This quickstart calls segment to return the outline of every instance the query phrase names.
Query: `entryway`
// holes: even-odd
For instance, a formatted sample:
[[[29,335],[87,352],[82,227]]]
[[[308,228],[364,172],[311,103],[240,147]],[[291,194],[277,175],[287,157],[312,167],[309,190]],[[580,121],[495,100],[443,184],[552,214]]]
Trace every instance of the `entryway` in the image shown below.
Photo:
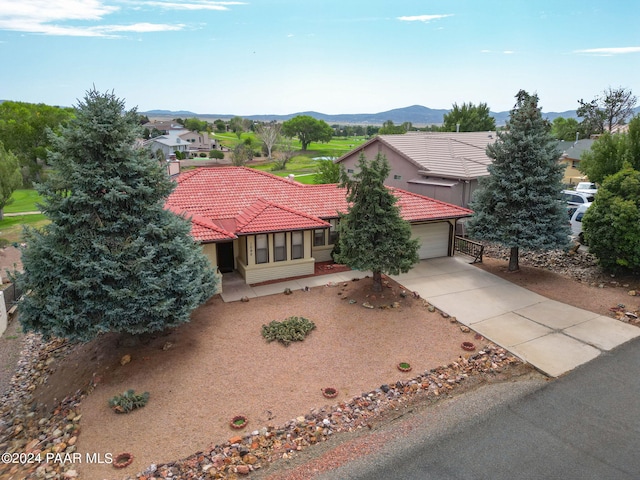
[[[234,271],[234,257],[233,242],[225,242],[216,244],[216,249],[218,268],[221,273],[229,273]]]

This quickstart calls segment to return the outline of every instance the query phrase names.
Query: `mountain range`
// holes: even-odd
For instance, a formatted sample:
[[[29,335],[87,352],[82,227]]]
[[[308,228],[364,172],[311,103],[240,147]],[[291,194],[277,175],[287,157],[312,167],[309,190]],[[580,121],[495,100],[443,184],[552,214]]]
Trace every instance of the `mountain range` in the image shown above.
[[[433,109],[419,105],[414,105],[406,107],[376,113],[342,114],[328,114],[312,111],[307,111],[281,115],[272,114],[250,115],[242,116],[246,119],[258,121],[274,121],[282,122],[300,115],[307,115],[330,124],[382,125],[386,121],[390,120],[397,125],[410,121],[415,126],[422,126],[442,123],[444,114],[449,113],[449,109]],[[138,112],[152,118],[162,119],[167,118],[198,118],[202,120],[212,121],[218,119],[227,120],[237,115],[230,114],[201,114],[188,111],[152,110],[144,112]],[[577,118],[575,110],[560,112],[543,112],[543,116],[551,121],[557,117],[572,118]],[[495,118],[497,127],[503,125],[509,117],[510,111],[490,112],[491,116]]]

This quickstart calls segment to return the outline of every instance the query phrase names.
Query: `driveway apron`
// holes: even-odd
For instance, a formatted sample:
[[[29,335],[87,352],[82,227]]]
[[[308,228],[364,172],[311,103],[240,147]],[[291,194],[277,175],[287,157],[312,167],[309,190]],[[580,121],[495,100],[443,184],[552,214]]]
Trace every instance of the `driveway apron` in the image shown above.
[[[548,376],[557,377],[640,335],[640,329],[608,317],[551,300],[470,265],[468,257],[456,256],[424,260],[409,272],[392,278],[409,290],[416,292],[440,310],[456,317],[458,321],[511,352]]]

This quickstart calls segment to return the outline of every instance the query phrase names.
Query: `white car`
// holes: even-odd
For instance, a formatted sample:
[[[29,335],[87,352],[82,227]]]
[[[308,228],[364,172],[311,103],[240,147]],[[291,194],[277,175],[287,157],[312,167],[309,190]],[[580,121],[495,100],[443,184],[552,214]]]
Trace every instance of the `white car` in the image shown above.
[[[576,206],[584,204],[594,202],[594,195],[582,192],[571,190],[563,190],[562,193],[563,199],[567,204]]]
[[[575,191],[578,192],[594,195],[597,193],[597,187],[595,183],[591,182],[579,182],[576,187]]]
[[[576,206],[578,207],[571,207],[569,211],[570,215],[570,219],[571,233],[572,237],[576,238],[580,243],[584,243],[584,239],[582,229],[582,219],[584,214],[591,205],[591,203],[586,203]]]

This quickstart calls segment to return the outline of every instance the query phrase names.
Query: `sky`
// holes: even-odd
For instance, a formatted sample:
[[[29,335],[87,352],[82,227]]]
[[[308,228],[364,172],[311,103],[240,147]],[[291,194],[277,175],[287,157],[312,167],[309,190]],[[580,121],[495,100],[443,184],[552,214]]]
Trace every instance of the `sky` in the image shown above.
[[[415,105],[448,110],[456,103],[485,103],[495,112],[512,110],[518,90],[536,93],[544,113],[576,110],[579,98],[590,101],[608,88],[624,87],[640,95],[640,8],[635,0],[263,0],[234,1],[186,0],[0,0],[0,99],[63,106],[75,106],[91,88],[125,99],[127,109],[189,111],[199,114],[267,115],[315,111],[327,114],[374,113]]]

